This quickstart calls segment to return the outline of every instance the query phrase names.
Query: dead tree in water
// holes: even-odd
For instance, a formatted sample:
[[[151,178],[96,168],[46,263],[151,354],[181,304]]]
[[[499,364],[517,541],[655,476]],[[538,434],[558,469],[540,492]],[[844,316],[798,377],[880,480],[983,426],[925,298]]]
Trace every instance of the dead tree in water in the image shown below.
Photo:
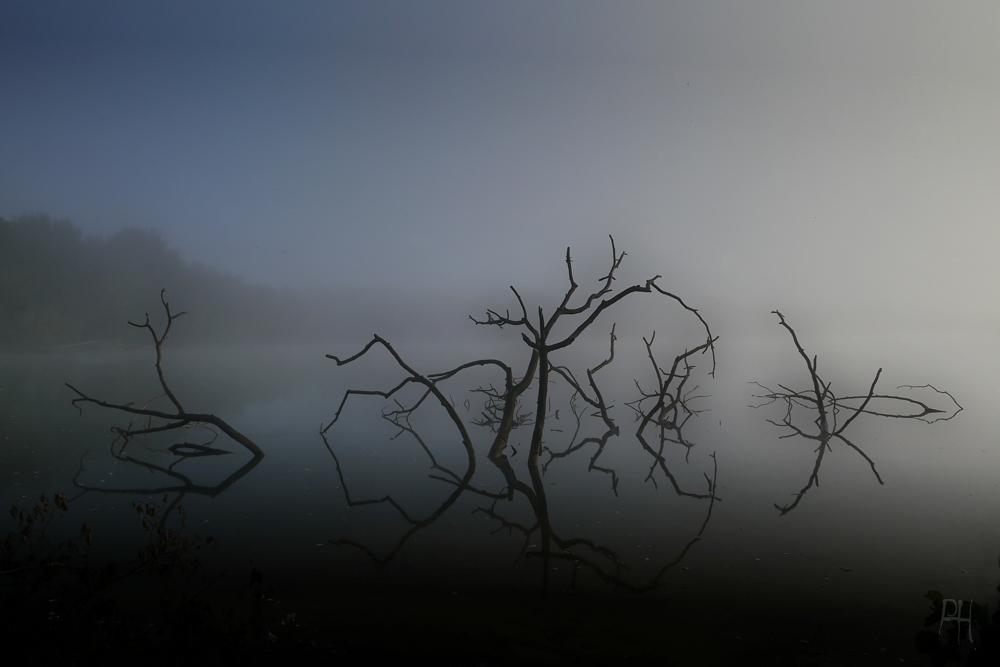
[[[598,466],[597,462],[611,437],[619,435],[620,429],[609,414],[609,406],[595,379],[595,374],[610,364],[614,359],[614,346],[617,339],[614,324],[610,333],[610,350],[608,358],[586,371],[588,382],[593,395],[589,395],[568,367],[560,366],[553,366],[552,371],[562,377],[574,391],[569,401],[570,410],[576,422],[575,429],[569,444],[561,451],[557,452],[548,447],[543,448],[549,453],[549,459],[542,468],[542,473],[546,472],[554,460],[566,457],[590,444],[596,444],[597,448],[589,463],[588,470],[595,470],[610,475],[612,482],[612,489],[617,496],[618,477],[614,470]],[[595,410],[592,416],[599,417],[604,424],[606,430],[599,436],[592,436],[578,441],[581,425],[581,418],[586,407],[581,408],[578,404],[578,398]]]
[[[839,397],[831,390],[831,384],[822,380],[817,371],[817,357],[807,355],[794,330],[779,311],[775,310],[781,324],[790,334],[799,354],[805,362],[810,375],[812,389],[797,392],[781,384],[778,392],[756,382],[766,393],[754,396],[765,401],[752,407],[759,408],[778,402],[785,404],[785,413],[780,423],[769,419],[769,423],[791,430],[782,439],[797,436],[818,442],[814,466],[806,485],[796,494],[794,501],[783,506],[774,504],[783,515],[795,508],[809,489],[819,485],[819,471],[826,451],[831,450],[830,442],[835,439],[850,447],[866,460],[879,483],[884,485],[873,460],[860,448],[844,435],[845,430],[861,414],[902,419],[913,419],[930,423],[951,419],[963,409],[949,392],[940,390],[929,384],[917,386],[902,385],[896,389],[930,389],[949,398],[954,405],[955,411],[938,409],[912,397],[874,393],[883,369],[878,369],[867,394]],[[796,406],[816,415],[813,422],[818,429],[817,433],[807,433],[793,423],[793,411]],[[898,411],[884,412],[868,408],[873,399],[903,404]],[[847,411],[850,415],[843,423],[838,424],[841,411]],[[845,405],[845,401],[861,401],[859,408]],[[902,411],[909,406],[911,411]]]
[[[686,361],[692,354],[711,351],[713,360],[710,376],[715,372],[714,344],[716,340],[703,317],[679,297],[658,286],[659,275],[628,287],[612,295],[614,280],[626,253],[618,251],[611,237],[612,261],[607,274],[600,280],[601,286],[577,304],[570,304],[579,286],[574,277],[571,253],[568,247],[565,258],[569,286],[560,303],[547,318],[542,307],[537,308],[537,325],[532,319],[517,288],[510,287],[520,307],[521,317],[512,317],[509,310],[502,315],[496,310],[487,310],[486,319],[469,318],[477,325],[503,327],[510,326],[521,330],[521,338],[531,351],[523,374],[516,378],[512,366],[498,359],[487,358],[471,361],[445,372],[421,375],[404,361],[389,342],[377,335],[358,353],[348,358],[326,355],[340,366],[351,363],[364,356],[375,346],[383,347],[409,375],[395,387],[387,391],[349,389],[344,395],[332,420],[320,429],[325,434],[339,418],[351,395],[376,395],[388,399],[408,385],[423,385],[446,410],[453,421],[458,419],[453,407],[439,388],[439,384],[473,367],[495,367],[503,373],[503,388],[476,389],[487,397],[484,419],[473,423],[488,425],[496,433],[487,458],[494,461],[505,452],[513,429],[528,422],[529,415],[522,413],[520,399],[533,384],[536,388],[534,420],[528,459],[536,462],[542,453],[548,403],[550,378],[553,373],[563,377],[583,400],[596,409],[614,434],[617,430],[607,413],[608,408],[594,381],[594,374],[613,360],[614,352],[614,326],[611,332],[611,357],[586,373],[594,396],[589,395],[568,369],[553,363],[552,355],[568,348],[606,311],[633,295],[658,293],[675,301],[699,320],[706,334],[705,342],[677,358]],[[572,331],[558,337],[553,331],[559,322],[568,322]],[[471,445],[465,427],[460,427],[462,439],[472,462]],[[598,439],[599,449],[603,448],[602,440]],[[661,411],[671,409],[661,405]],[[673,408],[681,403],[675,400]]]
[[[175,321],[187,312],[172,314],[163,289],[160,297],[167,319],[162,335],[158,335],[150,322],[148,312],[143,323],[139,324],[129,321],[131,326],[148,330],[153,338],[156,354],[155,366],[160,384],[164,393],[149,401],[142,407],[136,407],[134,403],[114,404],[90,397],[68,383],[66,385],[79,396],[71,402],[82,413],[82,404],[88,403],[134,415],[129,425],[125,428],[113,427],[112,431],[124,441],[120,454],[134,437],[178,429],[210,425],[217,428],[249,451],[256,461],[264,457],[264,453],[255,443],[217,416],[210,414],[187,412],[167,384],[162,369],[162,347]],[[186,458],[229,453],[213,449],[208,445],[176,444],[169,449],[177,456]],[[172,413],[147,408],[152,401],[167,396],[176,410]],[[136,427],[136,419],[143,416],[148,418],[145,427]],[[168,423],[153,426],[153,419],[163,420]]]
[[[693,369],[690,358],[713,344],[714,339],[710,339],[701,345],[676,356],[669,371],[660,368],[651,348],[655,337],[655,331],[649,340],[643,339],[656,378],[657,388],[652,392],[645,392],[636,380],[636,386],[640,393],[640,398],[626,404],[636,412],[636,420],[641,422],[635,434],[643,448],[653,459],[646,480],[656,484],[654,473],[659,468],[678,494],[700,498],[714,498],[715,483],[705,475],[708,482],[708,495],[683,491],[665,463],[664,450],[668,442],[678,444],[686,448],[685,462],[694,444],[684,437],[682,431],[689,419],[700,412],[691,406],[691,402],[704,396],[694,395],[698,388],[686,389]],[[645,430],[651,425],[658,429],[657,445],[655,449],[645,438]],[[652,407],[646,407],[648,401],[653,401]]]
[[[497,358],[478,358],[441,373],[422,373],[404,359],[391,343],[376,334],[357,354],[344,358],[327,354],[339,367],[356,362],[378,347],[389,354],[406,376],[389,389],[347,389],[330,421],[320,425],[320,434],[335,463],[340,484],[348,507],[385,505],[393,508],[410,526],[384,557],[359,542],[341,539],[329,542],[358,548],[380,564],[393,559],[411,536],[434,523],[465,492],[491,500],[493,505],[477,509],[508,528],[522,529],[502,518],[496,507],[499,501],[513,501],[518,494],[527,499],[537,520],[533,527],[523,527],[526,540],[522,555],[542,558],[547,569],[550,560],[573,558],[603,580],[633,590],[644,590],[643,586],[626,586],[622,580],[617,554],[586,539],[562,539],[552,531],[542,477],[552,462],[569,456],[591,444],[598,446],[588,468],[610,475],[613,492],[617,493],[617,473],[596,464],[610,438],[619,434],[608,402],[595,377],[615,359],[616,327],[611,324],[609,357],[587,369],[585,380],[554,360],[555,354],[568,348],[606,311],[637,294],[658,294],[674,300],[700,321],[705,333],[704,342],[676,357],[671,372],[662,375],[652,355],[652,338],[645,347],[659,377],[655,394],[645,394],[630,405],[643,419],[637,434],[655,461],[647,479],[658,469],[664,472],[679,495],[709,500],[708,513],[701,530],[680,556],[662,570],[649,585],[657,586],[667,569],[676,565],[705,528],[716,497],[715,475],[708,479],[707,494],[683,492],[667,467],[664,453],[665,433],[676,428],[667,423],[672,412],[695,413],[686,403],[693,397],[685,384],[691,376],[693,355],[711,352],[715,371],[714,338],[699,312],[657,284],[660,275],[612,294],[613,281],[626,254],[617,252],[612,238],[612,262],[598,289],[576,302],[572,302],[578,286],[574,278],[570,248],[565,257],[569,286],[550,316],[539,306],[536,324],[518,291],[511,287],[521,311],[520,318],[489,309],[484,319],[469,318],[479,326],[513,327],[521,331],[521,338],[530,350],[523,376],[515,376],[513,366]],[[411,514],[390,494],[359,500],[351,494],[330,431],[342,416],[351,397],[375,397],[394,402],[382,411],[382,418],[414,438],[431,463],[431,478],[455,488],[434,511],[422,517]],[[477,462],[472,439],[453,402],[442,389],[443,383],[475,367],[499,370],[503,381],[470,391],[484,398],[484,406],[470,422],[493,432],[487,459],[502,473],[505,484],[501,492],[491,492],[471,485]],[[444,409],[467,455],[465,473],[455,472],[441,465],[409,420],[421,406],[435,403]],[[549,384],[562,378],[573,392],[569,404],[577,427],[568,445],[557,450],[542,444],[548,418],[558,418],[558,410],[551,414]],[[532,426],[527,464],[530,483],[520,480],[506,454],[512,430],[524,426]],[[604,424],[602,436],[578,439],[582,416],[598,417]],[[652,423],[662,431],[658,450],[643,441],[643,432]],[[527,539],[539,530],[543,548],[537,553],[528,550]],[[534,412],[525,411],[520,399],[533,388],[536,393],[532,401]],[[419,388],[418,396],[404,406],[406,388]],[[554,328],[558,322],[569,325],[569,332],[558,336]],[[609,560],[600,563],[589,560],[583,549]],[[543,466],[539,459],[546,451],[550,456]],[[464,406],[471,411],[468,399]]]
[[[570,285],[558,307],[547,318],[542,307],[537,308],[537,325],[530,316],[521,296],[514,287],[510,287],[520,306],[521,317],[511,317],[509,310],[502,314],[488,309],[486,319],[469,318],[478,325],[502,327],[511,326],[522,330],[521,338],[531,351],[526,369],[518,382],[514,383],[511,368],[504,365],[507,381],[502,396],[503,411],[489,455],[491,459],[500,455],[507,446],[510,433],[515,424],[518,401],[530,386],[537,372],[536,415],[528,457],[533,461],[541,454],[548,394],[549,375],[554,368],[549,356],[570,346],[604,312],[633,294],[658,293],[674,300],[697,317],[705,329],[707,341],[702,350],[710,349],[713,355],[713,368],[710,374],[714,375],[714,340],[707,324],[696,309],[690,307],[678,296],[663,289],[658,285],[659,275],[628,287],[611,297],[612,283],[626,253],[618,253],[612,237],[611,241],[612,264],[600,288],[586,297],[578,306],[570,303],[578,287],[574,278],[570,251],[568,247],[565,260]],[[554,327],[562,320],[574,317],[583,318],[568,334],[560,337],[554,335]]]

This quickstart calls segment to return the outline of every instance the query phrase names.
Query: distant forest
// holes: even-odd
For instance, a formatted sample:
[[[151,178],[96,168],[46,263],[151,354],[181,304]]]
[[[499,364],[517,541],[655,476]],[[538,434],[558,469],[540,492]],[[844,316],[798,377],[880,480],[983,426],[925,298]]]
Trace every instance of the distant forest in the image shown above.
[[[142,323],[147,312],[155,326],[162,327],[165,318],[158,298],[163,287],[174,312],[188,311],[171,332],[171,344],[243,344],[316,340],[336,333],[330,327],[334,320],[331,303],[310,303],[295,292],[262,285],[250,285],[242,279],[184,259],[155,231],[126,229],[107,237],[86,236],[67,220],[57,220],[43,214],[25,214],[9,220],[0,217],[0,350],[48,350],[77,346],[148,345],[148,333],[128,326],[127,321]]]

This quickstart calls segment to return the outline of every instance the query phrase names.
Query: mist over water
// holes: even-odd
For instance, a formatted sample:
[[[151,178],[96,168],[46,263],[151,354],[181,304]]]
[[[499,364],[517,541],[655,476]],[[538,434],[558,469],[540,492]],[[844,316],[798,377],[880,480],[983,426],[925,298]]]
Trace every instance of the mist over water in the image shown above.
[[[965,338],[946,362],[912,363],[926,342],[897,339],[891,354],[875,338],[825,350],[807,338],[808,327],[797,329],[835,388],[864,394],[876,369],[861,362],[881,355],[885,388],[931,380],[957,397],[966,409],[955,421],[926,425],[861,416],[851,436],[876,462],[887,485],[880,486],[861,457],[844,447],[835,447],[821,469],[821,482],[789,517],[779,517],[774,507],[807,482],[815,449],[804,440],[779,440],[786,432],[764,421],[781,419],[780,405],[751,409],[762,390],[751,381],[808,388],[809,374],[784,331],[775,325],[772,338],[744,340],[742,348],[719,341],[720,366],[716,378],[698,377],[698,408],[707,410],[691,420],[691,461],[674,460],[682,486],[698,484],[713,451],[718,459],[720,501],[698,554],[712,553],[711,543],[736,540],[744,550],[765,549],[772,539],[793,540],[822,551],[826,560],[866,560],[878,572],[888,551],[897,570],[906,562],[917,572],[945,577],[975,566],[978,578],[988,582],[995,544],[983,536],[997,499],[988,425],[974,413],[984,409],[984,387],[954,377],[955,369],[980,364],[976,351],[985,341]],[[222,416],[255,440],[268,454],[257,470],[215,499],[186,501],[190,514],[221,512],[230,531],[235,515],[256,514],[253,531],[238,543],[282,545],[271,557],[297,561],[301,557],[291,545],[322,543],[351,533],[337,519],[365,514],[366,531],[400,529],[398,517],[384,507],[345,509],[334,465],[318,434],[319,425],[330,420],[346,387],[386,389],[403,377],[385,354],[356,368],[339,369],[324,356],[325,347],[191,349],[165,352],[166,372],[183,403]],[[88,355],[77,352],[5,359],[6,438],[16,442],[5,449],[4,475],[7,496],[31,495],[66,483],[83,459],[87,486],[129,488],[129,480],[150,484],[148,471],[110,459],[108,426],[123,420],[95,406],[86,406],[82,419],[68,403],[73,396],[62,381],[113,402],[144,401],[159,393],[149,351]],[[622,435],[612,439],[601,462],[621,476],[617,498],[606,475],[585,469],[590,450],[552,465],[551,475],[570,495],[564,511],[592,517],[617,504],[637,510],[635,533],[652,517],[697,524],[703,509],[645,481],[648,464],[633,434],[632,415],[623,404],[637,393],[631,378],[649,387],[651,371],[622,338],[605,392],[616,397],[613,413],[622,425]],[[419,516],[448,488],[425,477],[426,459],[411,440],[380,418],[383,401],[355,396],[347,405],[347,419],[329,434],[358,497],[380,497],[389,492],[411,500]],[[464,454],[439,407],[413,423],[445,465],[461,467]],[[224,479],[247,456],[228,442],[232,455],[211,462],[193,461],[184,464],[203,484]],[[476,417],[482,400],[467,390],[497,380],[484,373],[479,380],[457,382],[448,392],[466,421]],[[433,363],[441,350],[403,344],[407,358],[426,373],[447,366]],[[283,516],[292,516],[309,526],[309,538],[263,539],[277,528],[290,529]],[[555,451],[570,441],[566,407],[546,442]],[[484,460],[482,475],[499,489],[503,483]],[[883,544],[878,554],[857,550],[866,540]],[[913,551],[931,533],[951,536]],[[515,445],[524,460],[527,433],[521,433]],[[288,490],[311,488],[307,499],[288,495]],[[948,543],[947,564],[936,560],[942,543]],[[477,446],[484,457],[489,434],[479,434]],[[170,455],[150,453],[154,460],[172,461]],[[955,535],[965,535],[966,549],[956,544]]]
[[[998,396],[997,211],[1000,12],[987,3],[945,8],[926,3],[680,5],[303,3],[289,9],[222,1],[210,7],[5,7],[0,10],[0,87],[11,102],[0,108],[0,282],[0,509],[67,494],[66,536],[85,520],[94,533],[93,560],[131,557],[142,538],[131,502],[161,502],[172,531],[187,511],[186,535],[214,538],[199,559],[212,573],[247,571],[369,592],[413,590],[420,601],[467,587],[580,597],[648,599],[677,623],[684,603],[726,608],[698,638],[748,662],[761,655],[800,655],[799,641],[828,641],[829,657],[851,663],[865,640],[892,660],[918,658],[913,640],[930,608],[925,592],[996,605],[1000,457],[991,418]],[[615,353],[595,374],[607,417],[553,370],[538,461],[530,455],[540,371],[530,369],[532,324],[555,313],[572,285],[579,285],[570,306],[654,283],[696,310],[716,339],[710,352],[679,357],[706,342],[705,324],[666,294],[631,293],[549,358],[591,393],[587,372]],[[476,366],[437,383],[456,417],[432,395],[416,381],[387,397],[367,394],[486,358],[532,376],[506,449],[494,451],[505,380],[497,365]],[[122,432],[165,423],[80,398],[124,408],[210,415],[259,447],[263,457],[200,418],[175,429],[122,438]],[[685,389],[657,413],[650,397],[677,357]],[[741,630],[740,609],[768,606],[785,620]],[[838,639],[792,623],[792,616],[849,629]],[[826,398],[830,425],[808,401],[817,385],[846,400]],[[364,350],[375,334],[389,343],[414,376],[379,344],[349,364],[336,363]],[[581,321],[566,315],[549,332],[553,340],[569,336]],[[578,655],[585,630],[573,629],[560,657]],[[782,637],[743,654],[736,637]],[[165,384],[157,377],[155,340],[171,322],[161,361]],[[898,416],[916,404],[938,408],[923,421]],[[818,383],[775,310],[793,327]],[[871,391],[870,409],[837,433]]]
[[[522,494],[507,500],[511,481],[486,457],[494,434],[474,424],[486,408],[477,387],[502,386],[502,374],[480,368],[441,385],[472,437],[478,467],[454,497],[468,460],[458,433],[441,406],[430,400],[399,428],[382,415],[418,400],[422,392],[405,389],[388,401],[375,396],[351,396],[325,438],[318,431],[334,417],[348,388],[387,391],[408,375],[380,348],[342,368],[324,355],[345,358],[361,350],[368,337],[345,337],[328,345],[163,346],[164,377],[187,409],[220,416],[260,446],[267,456],[257,463],[236,442],[202,428],[140,437],[128,444],[107,429],[129,424],[128,416],[85,403],[81,415],[69,403],[76,396],[63,382],[111,403],[168,407],[155,373],[153,346],[87,352],[79,348],[3,356],[3,496],[7,505],[62,489],[71,497],[71,521],[84,516],[101,539],[95,553],[110,559],[133,548],[137,532],[128,522],[130,499],[170,494],[184,504],[192,536],[212,536],[219,546],[201,558],[210,570],[241,569],[248,558],[265,572],[375,586],[500,586],[515,590],[611,592],[649,587],[648,595],[703,600],[751,600],[816,609],[850,608],[861,614],[899,614],[912,621],[926,614],[924,592],[933,588],[962,599],[989,600],[995,586],[999,536],[993,528],[1000,505],[988,412],[994,399],[990,337],[967,332],[840,335],[822,331],[809,317],[793,320],[809,303],[792,303],[784,309],[822,378],[841,396],[864,396],[880,367],[879,392],[912,396],[953,414],[957,406],[931,389],[897,390],[896,386],[932,384],[951,393],[965,409],[953,419],[930,424],[861,414],[847,435],[876,465],[882,484],[860,454],[834,441],[819,471],[819,480],[787,515],[779,512],[809,480],[817,453],[815,442],[787,435],[782,404],[763,405],[764,386],[811,390],[810,374],[791,338],[772,313],[760,336],[734,333],[717,341],[715,378],[710,354],[693,356],[689,407],[696,412],[684,426],[689,449],[667,441],[663,460],[684,492],[714,493],[715,500],[677,495],[635,436],[635,414],[625,403],[656,386],[642,338],[656,331],[653,349],[662,369],[704,335],[686,310],[658,299],[648,310],[633,300],[620,318],[601,316],[577,343],[552,359],[581,377],[607,357],[610,325],[615,322],[615,360],[597,374],[619,430],[595,460],[596,442],[562,459],[548,457],[605,430],[593,410],[581,410],[578,432],[567,385],[553,381],[538,479],[529,480],[530,422],[513,432],[508,452],[515,476],[546,493],[545,515]],[[503,358],[519,373],[531,351],[513,332],[466,323],[453,340],[401,335],[392,345],[419,374],[432,374],[476,358]],[[167,446],[179,443],[207,444],[230,454],[181,461]],[[545,530],[563,540],[555,561],[537,558]],[[894,626],[902,646],[920,627]],[[180,318],[173,333],[180,341],[185,323]],[[809,412],[795,423],[812,428]]]

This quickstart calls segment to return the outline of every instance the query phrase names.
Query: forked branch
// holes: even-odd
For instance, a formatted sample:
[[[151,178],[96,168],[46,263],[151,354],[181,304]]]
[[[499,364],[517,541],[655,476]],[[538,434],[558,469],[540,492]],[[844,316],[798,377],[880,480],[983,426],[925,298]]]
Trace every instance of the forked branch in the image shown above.
[[[712,376],[715,369],[714,338],[703,316],[676,295],[657,286],[658,275],[612,294],[614,281],[627,253],[617,251],[613,237],[609,237],[612,251],[610,269],[600,280],[600,286],[576,305],[571,304],[579,286],[575,279],[570,248],[566,251],[565,260],[569,285],[558,305],[547,318],[542,308],[538,308],[537,326],[533,324],[523,300],[517,290],[511,288],[517,298],[521,313],[521,318],[513,318],[507,310],[505,316],[494,310],[487,310],[485,319],[470,318],[477,324],[483,325],[520,327],[522,339],[532,352],[528,366],[519,383],[509,385],[509,389],[503,399],[504,415],[496,426],[497,434],[489,456],[492,460],[503,453],[514,425],[516,403],[537,375],[536,417],[529,453],[530,460],[537,460],[542,450],[549,373],[561,367],[551,362],[550,354],[569,347],[606,311],[636,294],[657,292],[674,300],[697,317],[705,329],[706,343],[694,350],[700,352],[711,351],[713,357]],[[563,318],[581,317],[561,339],[555,336],[555,327]],[[580,394],[586,398],[586,391]],[[600,367],[590,370],[596,372]]]
[[[759,383],[754,383],[766,392],[753,396],[764,401],[752,407],[761,408],[774,403],[784,404],[784,415],[780,422],[768,420],[772,424],[784,427],[789,432],[781,438],[799,437],[817,442],[814,466],[805,486],[796,494],[793,501],[785,505],[774,505],[784,515],[797,506],[806,492],[814,486],[819,486],[819,472],[825,453],[831,449],[831,441],[835,439],[852,449],[865,459],[879,483],[883,482],[873,460],[858,446],[846,438],[844,432],[862,414],[900,419],[913,419],[929,423],[953,418],[962,408],[951,394],[929,385],[914,386],[903,385],[898,388],[917,389],[928,388],[949,398],[955,407],[952,411],[934,407],[925,402],[909,396],[874,393],[883,369],[878,369],[867,394],[839,397],[831,388],[831,384],[823,381],[819,374],[817,357],[808,355],[794,330],[779,311],[775,310],[781,324],[790,334],[799,356],[805,361],[812,386],[811,391],[798,391],[779,384],[780,390],[773,390]],[[814,416],[813,423],[818,429],[814,432],[808,432],[793,421],[798,408]],[[873,401],[901,405],[897,411],[881,411],[868,408]],[[850,413],[845,421],[837,426],[842,410]],[[846,403],[860,401],[860,405],[854,406]]]
[[[155,366],[160,384],[164,392],[176,409],[173,413],[150,409],[145,406],[136,408],[133,403],[123,404],[115,404],[91,397],[69,384],[65,385],[79,396],[70,402],[83,414],[82,405],[88,403],[134,415],[139,415],[162,420],[167,423],[153,426],[150,420],[145,428],[134,428],[134,419],[127,428],[113,427],[113,431],[127,442],[137,436],[173,430],[194,425],[209,424],[217,428],[251,452],[255,458],[263,458],[264,453],[255,443],[216,415],[203,413],[192,413],[185,411],[166,381],[162,369],[162,347],[171,329],[173,321],[185,314],[183,311],[176,314],[171,313],[169,304],[165,299],[165,289],[161,291],[160,298],[167,316],[167,322],[162,335],[158,335],[155,329],[150,322],[148,312],[144,324],[128,323],[133,326],[149,330],[154,342],[156,354]]]

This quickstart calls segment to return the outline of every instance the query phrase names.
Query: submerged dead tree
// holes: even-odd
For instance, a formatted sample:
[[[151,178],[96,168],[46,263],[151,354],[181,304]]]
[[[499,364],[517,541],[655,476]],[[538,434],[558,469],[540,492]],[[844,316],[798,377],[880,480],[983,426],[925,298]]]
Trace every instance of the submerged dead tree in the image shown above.
[[[533,426],[528,459],[534,463],[542,453],[552,374],[561,376],[587,404],[596,409],[608,427],[608,437],[596,440],[600,451],[609,436],[619,432],[608,414],[608,407],[594,380],[594,374],[614,359],[614,325],[611,330],[611,353],[606,361],[587,371],[590,394],[567,368],[553,363],[552,354],[568,349],[605,312],[634,295],[657,294],[668,297],[697,318],[706,332],[705,342],[678,357],[665,385],[660,380],[658,411],[664,414],[683,405],[681,398],[672,398],[669,406],[665,403],[670,383],[679,378],[682,386],[687,377],[676,372],[677,365],[683,361],[687,373],[691,368],[687,360],[696,353],[712,352],[712,377],[715,371],[715,340],[704,318],[678,296],[660,287],[658,275],[614,293],[613,284],[626,253],[618,251],[611,237],[612,262],[607,274],[600,279],[600,287],[574,304],[573,299],[579,287],[575,280],[570,247],[565,256],[569,285],[558,306],[547,317],[541,305],[537,309],[537,319],[530,315],[519,292],[510,286],[520,308],[521,316],[512,316],[508,309],[502,316],[497,310],[487,310],[485,319],[470,318],[476,325],[514,328],[521,331],[521,338],[531,352],[522,375],[516,376],[511,365],[496,358],[485,358],[467,362],[445,372],[421,375],[404,361],[389,342],[377,335],[358,353],[348,358],[326,355],[340,366],[351,363],[363,357],[375,346],[383,347],[409,376],[388,391],[350,389],[344,395],[332,420],[320,429],[325,434],[339,418],[350,395],[376,395],[389,400],[407,385],[422,385],[446,410],[453,421],[458,419],[451,404],[439,388],[440,384],[473,367],[494,367],[503,373],[503,387],[474,390],[487,396],[482,419],[473,423],[489,426],[495,435],[487,458],[496,460],[507,448],[512,430],[528,422],[531,416],[522,412],[521,398],[533,385],[535,389]],[[471,442],[463,424],[460,428],[463,443],[472,458]],[[560,335],[554,329],[563,322],[569,331]],[[648,417],[639,430],[640,435],[649,422]],[[652,355],[649,342],[646,350]]]
[[[504,365],[507,381],[504,392],[500,395],[503,411],[489,455],[491,459],[502,453],[507,446],[511,431],[515,424],[518,401],[531,385],[537,373],[536,417],[530,445],[529,458],[534,461],[541,454],[548,394],[549,375],[554,370],[550,355],[572,345],[583,332],[590,327],[601,314],[632,295],[657,293],[672,299],[697,317],[705,329],[707,341],[702,350],[710,349],[713,356],[712,376],[714,373],[714,340],[707,324],[697,310],[689,306],[678,296],[661,288],[656,282],[662,277],[658,274],[642,283],[634,284],[611,296],[613,282],[626,254],[617,252],[613,238],[611,238],[612,260],[611,266],[599,289],[590,294],[577,305],[570,304],[579,286],[574,278],[570,249],[568,247],[565,260],[570,285],[558,307],[547,318],[541,305],[537,310],[537,319],[529,315],[521,296],[514,287],[510,287],[519,304],[521,315],[512,317],[509,310],[502,315],[497,311],[487,310],[486,319],[469,318],[478,325],[502,327],[509,326],[522,330],[521,338],[531,351],[528,363],[519,381],[514,382],[511,367]],[[571,331],[559,337],[554,331],[557,323],[577,317],[578,325],[569,324]]]
[[[134,439],[140,436],[186,428],[213,426],[248,450],[254,457],[254,465],[265,455],[258,445],[216,415],[186,411],[167,383],[162,368],[162,347],[175,321],[187,312],[172,314],[163,289],[159,295],[167,318],[162,334],[158,335],[147,314],[143,323],[139,324],[129,321],[130,326],[149,330],[154,343],[156,355],[155,367],[163,394],[149,400],[140,408],[135,403],[119,404],[111,403],[88,396],[67,382],[66,386],[79,396],[70,402],[83,414],[82,405],[88,403],[133,415],[128,427],[111,427],[122,443],[118,456],[122,456],[127,445]],[[168,448],[173,454],[181,459],[218,455],[229,452],[211,448],[211,444],[201,444],[179,443]],[[174,412],[150,409],[149,406],[152,402],[165,397],[173,404]],[[250,470],[245,465],[240,476]],[[147,419],[136,423],[141,416]]]
[[[655,337],[655,331],[648,341],[643,338],[649,359],[653,368],[657,386],[655,391],[647,392],[635,381],[636,386],[640,393],[640,398],[626,404],[635,411],[639,425],[635,436],[653,460],[646,479],[656,484],[654,473],[659,468],[678,494],[701,498],[711,497],[714,502],[714,482],[709,480],[709,495],[683,492],[667,466],[663,451],[669,442],[684,446],[686,462],[694,444],[684,437],[682,430],[690,418],[701,412],[691,406],[691,402],[704,396],[695,395],[698,386],[688,389],[687,385],[694,367],[689,360],[693,355],[704,352],[716,340],[711,338],[704,343],[675,357],[669,371],[660,368],[651,348]],[[656,429],[658,445],[654,448],[645,437],[645,430],[651,426]]]
[[[516,288],[510,286],[520,310],[520,316],[489,309],[483,319],[470,318],[476,325],[516,328],[529,351],[522,375],[517,376],[511,363],[488,357],[469,361],[441,373],[422,373],[404,359],[391,343],[376,334],[360,351],[349,357],[325,355],[339,366],[355,363],[377,348],[387,352],[405,377],[389,389],[347,389],[330,421],[320,425],[320,435],[334,462],[348,507],[388,505],[410,525],[386,555],[379,555],[360,542],[343,539],[329,541],[334,544],[356,547],[381,564],[393,559],[411,536],[431,525],[466,493],[492,500],[491,506],[477,509],[505,527],[525,533],[524,557],[541,557],[547,572],[549,561],[572,559],[575,565],[591,571],[604,581],[636,592],[659,585],[665,571],[677,564],[705,528],[716,498],[715,472],[707,481],[707,494],[684,491],[669,470],[664,450],[672,432],[689,451],[691,444],[678,434],[686,418],[699,412],[688,405],[694,394],[687,387],[695,355],[711,353],[715,371],[714,343],[716,339],[698,311],[658,285],[659,275],[614,292],[613,284],[626,253],[618,252],[611,238],[612,263],[596,290],[578,299],[570,248],[565,257],[569,286],[549,316],[541,306],[533,317]],[[611,324],[609,355],[585,371],[586,379],[579,378],[567,365],[556,363],[555,356],[569,348],[603,313],[642,294],[667,296],[698,320],[706,333],[703,342],[676,356],[669,372],[659,369],[652,353],[652,336],[645,346],[657,376],[657,389],[628,404],[639,416],[638,439],[655,460],[646,480],[662,469],[678,495],[709,500],[708,514],[696,538],[686,546],[681,555],[645,584],[624,585],[619,556],[587,539],[561,538],[552,529],[542,477],[555,460],[566,458],[590,445],[597,445],[588,468],[608,475],[617,496],[617,472],[597,464],[610,438],[621,434],[608,401],[597,380],[597,374],[615,360],[616,326]],[[430,478],[455,488],[435,510],[423,516],[413,516],[391,494],[359,500],[350,492],[330,431],[343,415],[349,401],[365,396],[390,401],[381,417],[415,440],[431,464]],[[477,450],[455,404],[442,388],[445,382],[475,368],[499,370],[501,382],[469,390],[484,401],[482,409],[475,412],[470,423],[492,432],[487,458],[504,477],[504,487],[497,493],[473,486]],[[429,403],[442,406],[466,454],[467,466],[461,474],[442,465],[409,420],[418,410]],[[562,380],[571,391],[569,406],[577,425],[568,444],[558,448],[546,444],[545,434],[563,429],[546,428],[549,419],[559,419],[559,410],[552,411],[550,384]],[[508,448],[516,454],[510,435],[517,428],[530,426],[532,430],[526,463],[530,482],[521,481],[507,455]],[[503,519],[496,504],[526,498],[536,519],[534,526],[520,526]],[[601,435],[580,438],[583,417],[596,417],[603,425]],[[658,446],[650,446],[642,435],[652,425],[659,429]],[[542,546],[538,552],[528,550],[528,539],[538,533]],[[404,405],[406,389],[418,389],[417,397]],[[522,399],[533,390],[527,408]],[[471,401],[464,401],[465,410],[472,412]],[[542,466],[542,454],[550,454]]]
[[[817,370],[817,356],[808,357],[796,333],[779,311],[774,310],[782,325],[790,334],[800,357],[804,360],[810,375],[811,388],[799,392],[780,384],[777,391],[755,382],[766,393],[753,396],[765,401],[752,407],[756,409],[776,403],[785,405],[785,414],[780,422],[768,419],[769,423],[791,430],[782,439],[796,436],[817,442],[815,464],[806,484],[796,495],[791,503],[774,506],[783,515],[795,508],[809,489],[819,485],[819,472],[825,453],[832,450],[830,442],[836,440],[857,452],[869,465],[879,484],[884,484],[873,460],[859,447],[843,434],[857,417],[863,414],[900,419],[912,419],[929,423],[951,419],[963,409],[949,392],[940,390],[932,385],[900,385],[897,389],[929,389],[950,399],[954,407],[946,409],[935,408],[916,398],[894,394],[879,394],[875,393],[883,368],[878,369],[867,394],[838,397],[833,391],[829,382],[823,381]],[[813,433],[807,432],[794,423],[793,415],[797,407],[814,416],[813,423],[817,430]],[[897,410],[876,410],[869,407],[873,402],[899,406]],[[851,402],[861,404],[852,407]],[[846,412],[846,420],[840,415]]]

